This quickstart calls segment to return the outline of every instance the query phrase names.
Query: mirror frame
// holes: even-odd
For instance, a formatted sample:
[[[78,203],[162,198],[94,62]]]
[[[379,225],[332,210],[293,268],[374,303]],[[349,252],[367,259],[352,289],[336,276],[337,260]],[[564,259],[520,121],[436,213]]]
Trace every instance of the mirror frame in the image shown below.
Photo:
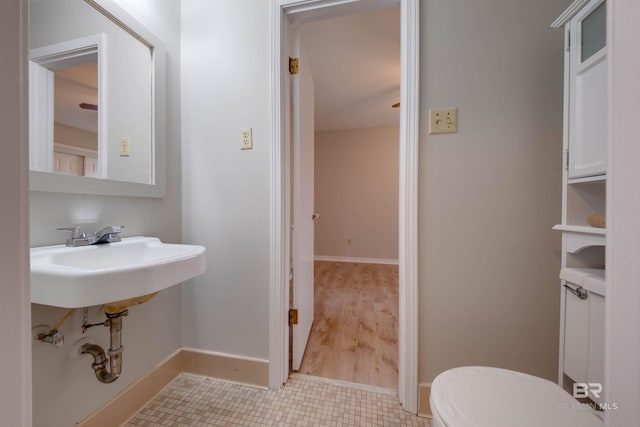
[[[48,172],[30,171],[30,191],[96,195],[121,196],[156,198],[163,198],[166,194],[166,120],[166,53],[163,45],[157,37],[120,6],[112,0],[83,0],[152,50],[151,62],[152,66],[152,93],[154,98],[152,104],[152,168],[153,184],[146,184],[80,176],[73,176]]]

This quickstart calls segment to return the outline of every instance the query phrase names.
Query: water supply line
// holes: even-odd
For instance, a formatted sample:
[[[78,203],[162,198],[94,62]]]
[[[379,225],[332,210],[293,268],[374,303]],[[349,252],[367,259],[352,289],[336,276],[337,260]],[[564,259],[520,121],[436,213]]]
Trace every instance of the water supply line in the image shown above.
[[[68,311],[54,326],[49,332],[45,334],[44,332],[37,334],[34,338],[39,341],[51,344],[57,347],[62,347],[64,343],[64,337],[59,330],[62,325],[77,309],[73,308]]]
[[[121,343],[122,339],[122,317],[128,315],[128,309],[118,313],[105,313],[108,319],[103,323],[110,328],[110,347],[108,353],[108,359],[103,348],[98,345],[88,343],[80,346],[80,354],[90,354],[94,360],[92,367],[98,380],[103,383],[111,383],[117,380],[121,374],[122,366],[122,353],[124,348]],[[107,369],[107,364],[109,364],[110,369]]]

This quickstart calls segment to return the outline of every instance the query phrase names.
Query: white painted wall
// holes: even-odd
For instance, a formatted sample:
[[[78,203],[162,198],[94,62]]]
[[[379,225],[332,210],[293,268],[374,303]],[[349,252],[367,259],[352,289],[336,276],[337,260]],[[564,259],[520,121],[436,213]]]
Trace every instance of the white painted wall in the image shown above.
[[[398,199],[399,177],[399,126],[388,126],[337,131],[316,132],[315,157],[315,209],[322,215],[315,223],[315,256],[370,258],[389,260],[398,260]]]
[[[269,352],[269,249],[270,181],[269,112],[269,2],[262,0],[227,1],[223,0],[191,0],[182,3],[182,28],[183,196],[183,230],[185,242],[206,245],[208,271],[183,288],[183,343],[188,347],[267,359]],[[253,150],[240,151],[240,128],[253,128]]]
[[[421,2],[421,108],[419,255],[419,377],[421,382],[429,382],[442,371],[461,365],[490,365],[513,369],[552,379],[557,377],[559,320],[559,285],[560,235],[550,229],[560,221],[561,203],[563,48],[563,33],[548,26],[568,5],[570,0],[486,0],[478,2],[448,0]],[[459,121],[458,134],[428,136],[428,108],[458,107]]]
[[[31,427],[31,360],[29,335],[30,291],[29,285],[28,224],[27,218],[28,206],[28,92],[26,80],[21,77],[26,73],[27,57],[26,45],[27,37],[27,0],[12,0],[0,2],[0,76],[0,144],[2,151],[0,158],[0,222],[3,227],[3,237],[0,243],[0,325],[0,340],[3,344],[0,357],[0,411],[1,425]]]
[[[180,6],[177,0],[119,0],[119,3],[160,38],[167,48],[167,121],[168,185],[166,198],[157,200],[141,198],[87,196],[34,192],[30,194],[31,247],[64,242],[66,236],[54,228],[84,222],[91,229],[110,224],[125,224],[125,235],[154,235],[168,242],[181,242],[180,82]],[[34,425],[51,427],[72,425],[91,413],[122,389],[151,369],[180,347],[181,321],[180,286],[162,292],[149,302],[131,309],[130,315],[123,320],[123,375],[112,385],[101,384],[95,378],[89,357],[79,360],[71,360],[68,355],[71,346],[80,336],[80,318],[78,313],[65,323],[62,329],[67,343],[61,350],[38,343],[33,343],[34,407]],[[47,323],[52,326],[65,314],[65,310],[32,304],[32,324]],[[100,345],[108,345],[108,328],[94,328],[87,333]],[[93,321],[99,321],[101,317],[95,308],[91,311]]]

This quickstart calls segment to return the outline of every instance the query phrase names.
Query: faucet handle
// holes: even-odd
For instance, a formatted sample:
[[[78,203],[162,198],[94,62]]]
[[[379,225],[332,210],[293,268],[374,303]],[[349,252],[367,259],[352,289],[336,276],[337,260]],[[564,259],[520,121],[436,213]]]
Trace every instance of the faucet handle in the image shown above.
[[[124,226],[107,226],[93,234],[94,241],[93,244],[98,243],[113,243],[122,241],[120,235]]]
[[[121,233],[125,227],[124,225],[119,225],[121,226],[111,226],[112,232],[115,233]]]
[[[55,230],[64,231],[68,231],[72,232],[71,239],[82,239],[87,237],[86,232],[84,227],[80,226],[76,226],[72,227],[64,227],[58,228]]]
[[[119,226],[108,226],[94,233],[95,236],[101,237],[108,234],[117,234],[121,233],[123,228],[125,228],[124,224]]]

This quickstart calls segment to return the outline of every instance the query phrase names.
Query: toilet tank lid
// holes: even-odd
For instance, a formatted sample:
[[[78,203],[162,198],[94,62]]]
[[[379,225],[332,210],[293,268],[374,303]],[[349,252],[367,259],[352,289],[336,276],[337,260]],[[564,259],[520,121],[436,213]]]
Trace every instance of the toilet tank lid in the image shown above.
[[[544,379],[505,369],[489,367],[462,367],[446,371],[436,377],[432,384],[430,397],[433,416],[447,427],[528,427],[549,426],[578,427],[602,427],[603,423],[587,405],[581,404],[556,384]]]

